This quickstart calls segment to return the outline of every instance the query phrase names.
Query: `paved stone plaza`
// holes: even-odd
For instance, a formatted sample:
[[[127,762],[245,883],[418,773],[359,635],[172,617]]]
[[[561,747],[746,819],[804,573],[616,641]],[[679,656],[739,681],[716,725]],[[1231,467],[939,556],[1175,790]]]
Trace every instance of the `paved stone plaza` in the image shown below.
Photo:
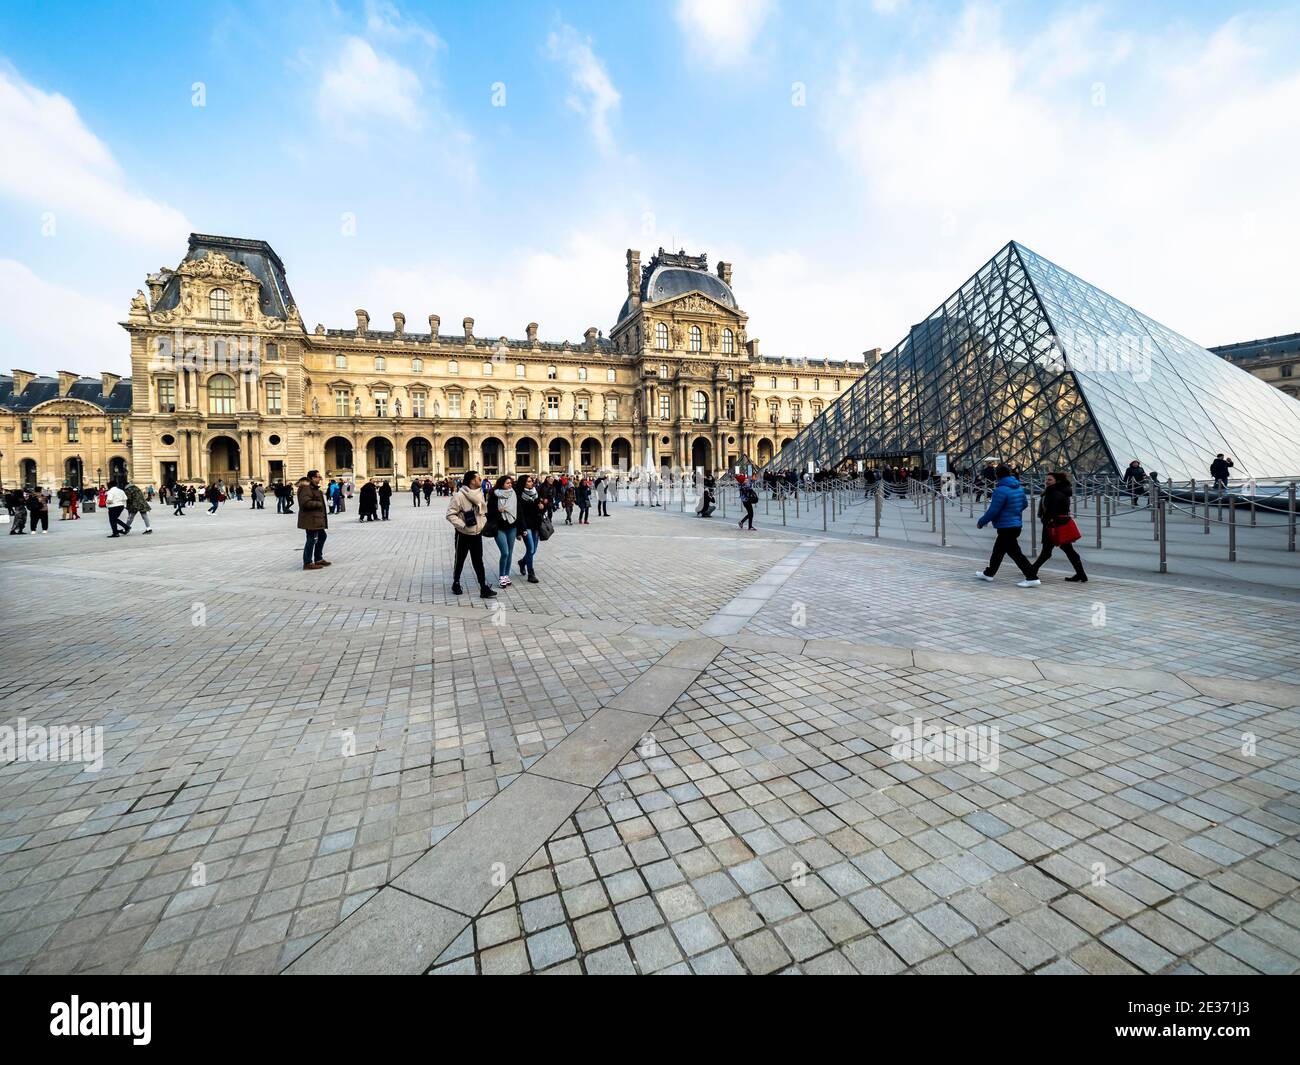
[[[0,612],[4,724],[103,726],[106,757],[99,773],[68,762],[9,761],[0,770],[0,970],[7,972],[1125,972],[1294,973],[1300,966],[1300,678],[1296,602],[1109,577],[1020,591],[1008,567],[993,586],[975,581],[967,558],[792,529],[740,533],[731,522],[620,504],[586,528],[560,526],[538,555],[539,585],[516,584],[491,602],[449,595],[451,532],[440,507],[414,509],[399,495],[392,523],[359,525],[353,512],[332,518],[324,571],[304,572],[294,519],[229,503],[218,515],[153,508],[155,534],[108,545],[102,513],[36,537],[0,537],[7,592]],[[998,766],[898,758],[890,729],[926,725],[999,727]]]

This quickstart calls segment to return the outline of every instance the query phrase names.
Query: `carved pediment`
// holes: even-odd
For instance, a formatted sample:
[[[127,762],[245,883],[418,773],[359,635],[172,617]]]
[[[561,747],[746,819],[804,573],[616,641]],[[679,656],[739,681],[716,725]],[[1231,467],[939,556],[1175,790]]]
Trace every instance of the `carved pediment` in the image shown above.
[[[88,415],[105,415],[104,409],[94,403],[69,397],[59,397],[36,405],[31,410],[30,414],[83,416]]]
[[[244,265],[231,259],[219,251],[209,249],[202,259],[187,260],[181,263],[176,272],[183,277],[200,278],[224,281],[257,281],[255,275]]]
[[[698,292],[691,292],[672,300],[665,301],[660,307],[690,313],[721,314],[733,319],[737,317],[736,312],[732,309]]]

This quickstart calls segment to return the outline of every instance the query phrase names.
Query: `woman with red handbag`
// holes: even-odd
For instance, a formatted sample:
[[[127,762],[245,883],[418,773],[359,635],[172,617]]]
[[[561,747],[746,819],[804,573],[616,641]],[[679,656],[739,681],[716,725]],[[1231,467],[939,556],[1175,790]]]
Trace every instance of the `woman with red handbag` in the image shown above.
[[[1033,565],[1034,577],[1052,554],[1054,548],[1060,547],[1073,567],[1074,575],[1064,579],[1071,582],[1086,583],[1088,579],[1084,570],[1082,561],[1072,544],[1083,535],[1070,513],[1072,490],[1069,474],[1059,471],[1047,476],[1044,491],[1037,514],[1043,524],[1043,546]]]

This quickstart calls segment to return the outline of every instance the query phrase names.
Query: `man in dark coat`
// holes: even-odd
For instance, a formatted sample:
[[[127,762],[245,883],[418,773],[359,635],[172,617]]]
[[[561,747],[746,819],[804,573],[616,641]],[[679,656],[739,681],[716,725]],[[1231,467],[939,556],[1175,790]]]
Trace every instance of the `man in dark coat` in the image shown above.
[[[376,487],[371,479],[361,486],[359,497],[359,521],[374,521],[377,517],[378,503]]]
[[[389,511],[392,495],[392,488],[386,479],[378,489],[378,498],[383,522],[389,520]]]
[[[322,558],[323,546],[327,537],[328,516],[324,495],[320,488],[321,477],[318,470],[312,470],[298,483],[298,514],[297,527],[305,531],[306,535],[303,553],[303,570],[316,570],[331,564]]]
[[[1221,490],[1226,489],[1230,470],[1234,465],[1234,461],[1220,452],[1210,466],[1210,473],[1214,480],[1214,488]]]

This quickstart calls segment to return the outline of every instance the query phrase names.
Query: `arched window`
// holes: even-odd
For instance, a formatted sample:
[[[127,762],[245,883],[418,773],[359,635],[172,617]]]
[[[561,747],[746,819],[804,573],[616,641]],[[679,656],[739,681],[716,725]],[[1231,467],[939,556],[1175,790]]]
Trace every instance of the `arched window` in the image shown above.
[[[722,337],[722,349],[724,353],[729,354],[734,353],[734,333],[729,329],[724,329]]]
[[[693,394],[692,403],[692,420],[695,422],[706,422],[708,419],[708,398],[706,393],[702,391],[697,391]]]
[[[548,380],[553,380],[557,379],[557,371],[556,367],[552,365],[547,367],[546,375]]]
[[[341,370],[347,368],[347,357],[342,354],[336,354],[335,359],[335,368]]]
[[[663,350],[667,350],[669,346],[669,334],[667,324],[660,322],[655,325],[656,348]]]
[[[702,350],[702,332],[699,326],[693,325],[690,327],[689,342],[691,351],[698,352]]]
[[[375,356],[374,365],[374,369],[378,372],[382,372],[386,371],[386,358],[380,354],[379,356]]]
[[[223,374],[216,374],[208,380],[209,412],[213,414],[230,414],[235,412],[236,386],[232,378]]]
[[[578,366],[578,381],[585,381],[588,379],[587,366]]]
[[[210,317],[217,319],[225,319],[229,317],[231,306],[230,294],[224,289],[220,288],[213,288],[209,294],[209,301]]]

